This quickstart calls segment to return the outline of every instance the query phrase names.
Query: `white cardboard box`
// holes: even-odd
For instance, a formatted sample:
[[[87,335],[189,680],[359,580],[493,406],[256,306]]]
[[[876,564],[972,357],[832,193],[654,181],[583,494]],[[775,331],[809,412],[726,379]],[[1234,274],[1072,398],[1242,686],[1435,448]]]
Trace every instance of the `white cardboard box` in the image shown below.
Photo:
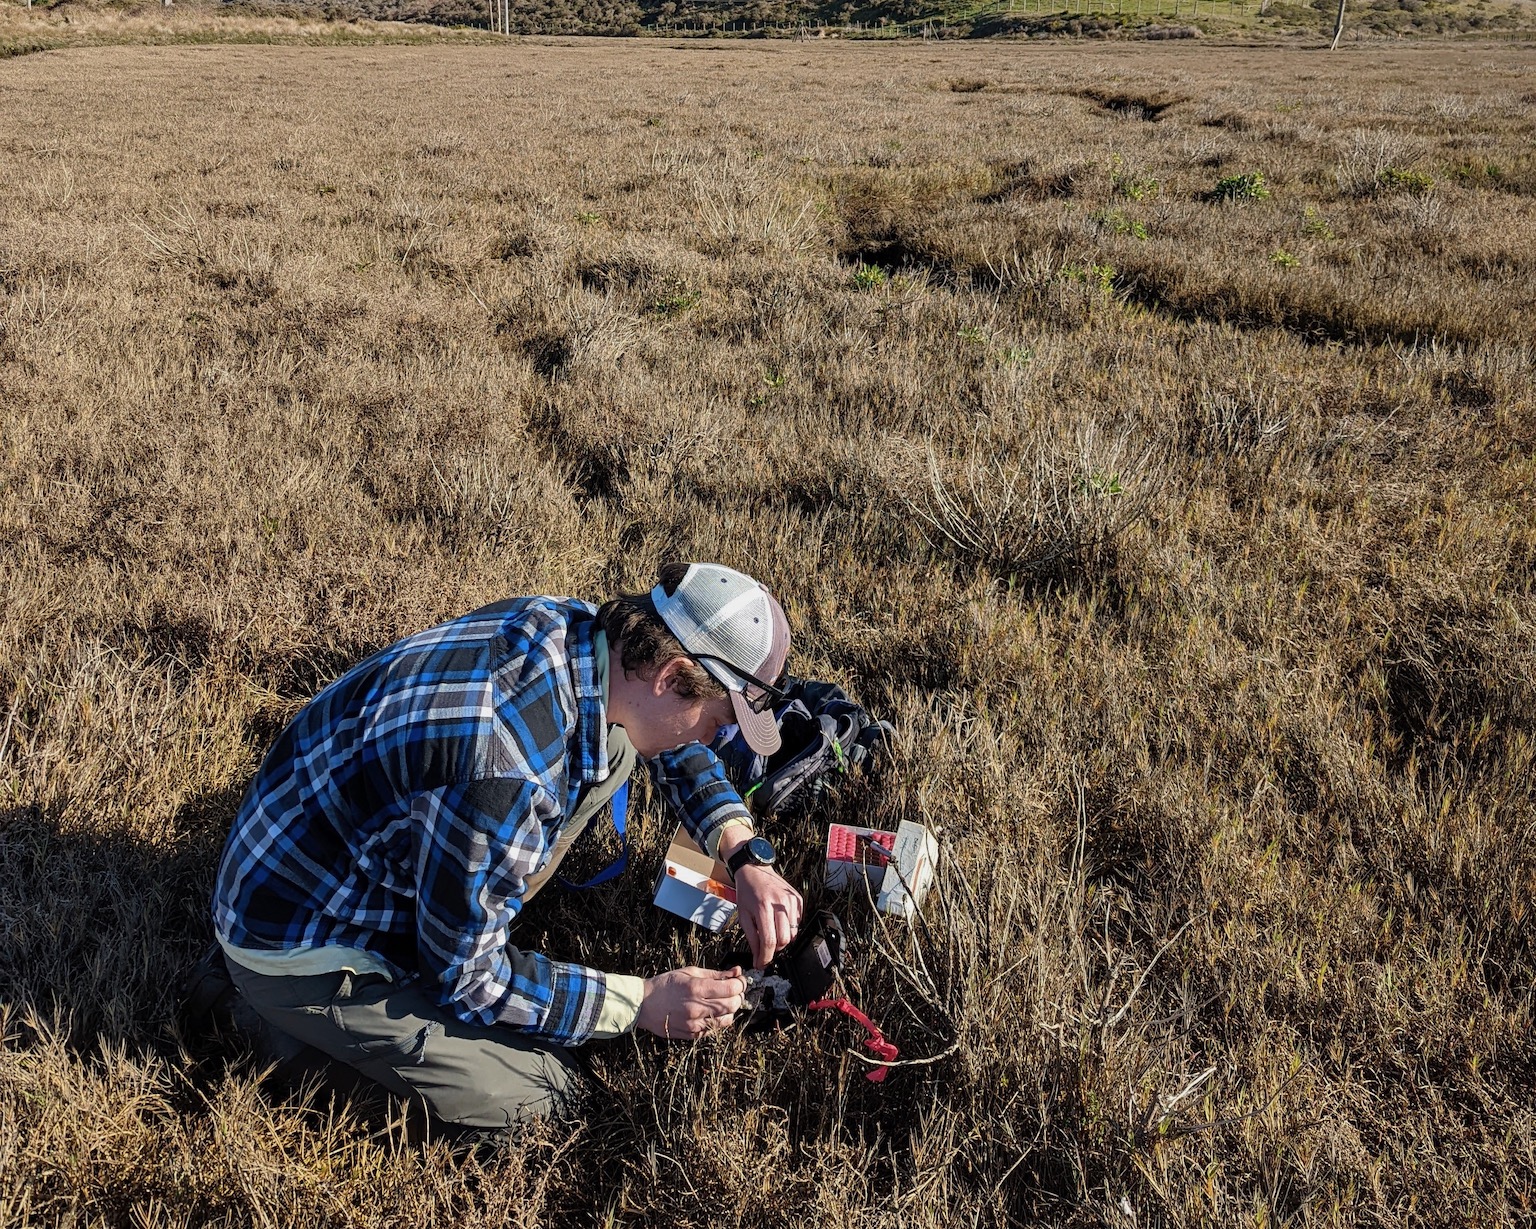
[[[896,835],[894,855],[886,871],[876,903],[881,912],[909,919],[913,917],[932,883],[938,860],[938,845],[935,836],[922,825],[906,820],[900,822]]]
[[[885,913],[911,919],[932,884],[938,858],[938,845],[935,836],[921,824],[902,820],[896,832],[836,823],[829,828],[826,849],[826,883],[829,889],[862,891],[861,872],[876,895],[876,907]]]
[[[714,932],[723,931],[735,918],[737,909],[735,892],[728,869],[721,863],[708,857],[679,825],[670,845],[655,889],[654,902],[657,906]]]

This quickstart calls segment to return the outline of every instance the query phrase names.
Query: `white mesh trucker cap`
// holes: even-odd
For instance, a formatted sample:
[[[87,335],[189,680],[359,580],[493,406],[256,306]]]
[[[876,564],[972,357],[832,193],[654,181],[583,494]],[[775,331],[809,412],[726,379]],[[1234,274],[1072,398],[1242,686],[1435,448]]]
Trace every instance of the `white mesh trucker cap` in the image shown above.
[[[718,564],[692,563],[672,595],[659,584],[649,594],[659,616],[687,653],[728,690],[735,715],[748,745],[759,754],[770,755],[779,749],[780,737],[772,710],[773,688],[782,674],[790,647],[790,632],[783,610],[768,590],[753,578]]]

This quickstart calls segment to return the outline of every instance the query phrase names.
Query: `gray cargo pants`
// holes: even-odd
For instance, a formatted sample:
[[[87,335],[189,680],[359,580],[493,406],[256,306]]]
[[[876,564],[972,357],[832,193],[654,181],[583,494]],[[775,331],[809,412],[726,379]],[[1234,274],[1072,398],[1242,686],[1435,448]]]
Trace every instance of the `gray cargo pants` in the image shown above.
[[[434,1120],[460,1128],[496,1129],[552,1111],[575,1090],[576,1072],[567,1050],[502,1027],[465,1023],[413,985],[400,986],[374,974],[331,973],[306,976],[272,976],[254,972],[229,960],[230,975],[251,1008],[272,1027],[340,1062],[398,1097],[423,1104]],[[526,882],[525,902],[547,883],[575,841],[631,773],[636,755],[621,727],[611,727],[608,744],[611,771],[607,779],[591,786],[561,830],[546,865]]]

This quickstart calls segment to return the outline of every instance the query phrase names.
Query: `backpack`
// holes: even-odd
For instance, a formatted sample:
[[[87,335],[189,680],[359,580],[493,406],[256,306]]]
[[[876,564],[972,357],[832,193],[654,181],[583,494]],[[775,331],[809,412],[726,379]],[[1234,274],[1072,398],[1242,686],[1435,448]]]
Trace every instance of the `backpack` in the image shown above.
[[[785,700],[773,708],[783,745],[769,758],[751,750],[736,725],[724,727],[711,747],[725,766],[726,774],[755,814],[761,816],[808,811],[828,789],[835,787],[848,773],[883,752],[888,754],[895,729],[889,722],[877,721],[835,684],[786,676]]]

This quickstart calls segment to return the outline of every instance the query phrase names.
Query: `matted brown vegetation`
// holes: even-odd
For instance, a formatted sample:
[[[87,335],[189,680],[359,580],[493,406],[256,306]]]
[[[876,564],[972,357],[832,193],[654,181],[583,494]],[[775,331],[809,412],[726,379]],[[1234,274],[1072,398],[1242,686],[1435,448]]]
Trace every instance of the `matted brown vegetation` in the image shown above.
[[[1215,50],[522,43],[495,49],[113,49],[28,56],[0,67],[0,1222],[91,1224],[1516,1224],[1533,1201],[1533,554],[1536,170],[1530,54],[1479,49],[1358,56]],[[856,992],[912,1058],[950,1054],[869,1085],[841,1025],[685,1047],[630,1040],[591,1047],[594,1095],[586,1120],[532,1131],[516,1154],[484,1167],[393,1145],[375,1124],[267,1101],[250,1071],[185,1059],[172,1033],[174,979],[207,938],[204,896],[240,791],[281,723],[326,680],[380,644],[505,593],[632,589],[665,557],[709,557],[754,570],[786,595],[805,672],[841,679],[903,732],[886,788],[845,797],[845,815],[942,824],[950,859],[929,915],[910,936],[848,909],[861,946]],[[613,969],[654,970],[716,949],[652,912],[640,868],[608,890],[539,900],[521,939]],[[814,878],[813,831],[781,833],[795,872]],[[668,831],[652,802],[639,826],[641,869]]]

